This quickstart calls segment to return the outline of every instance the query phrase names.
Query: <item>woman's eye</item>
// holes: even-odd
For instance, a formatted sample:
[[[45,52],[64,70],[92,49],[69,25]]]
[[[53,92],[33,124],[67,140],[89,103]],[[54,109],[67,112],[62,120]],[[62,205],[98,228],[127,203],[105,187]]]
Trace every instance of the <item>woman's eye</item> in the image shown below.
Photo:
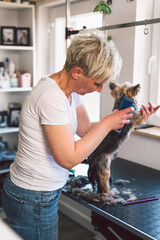
[[[96,83],[95,81],[95,86],[100,86],[100,83]]]

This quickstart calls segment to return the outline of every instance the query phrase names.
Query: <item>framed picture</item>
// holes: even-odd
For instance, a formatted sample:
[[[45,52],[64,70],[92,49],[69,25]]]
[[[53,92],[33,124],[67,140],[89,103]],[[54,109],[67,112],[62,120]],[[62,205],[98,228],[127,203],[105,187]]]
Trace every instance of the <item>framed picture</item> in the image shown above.
[[[1,28],[1,45],[16,45],[16,29],[15,27],[3,26]]]
[[[6,111],[0,111],[0,128],[3,127],[7,127],[8,123],[8,112]]]
[[[28,28],[16,28],[16,41],[17,45],[22,46],[29,46],[30,44],[30,29]]]
[[[18,127],[19,125],[19,121],[21,108],[11,108],[9,109],[8,122],[8,126],[11,127]]]

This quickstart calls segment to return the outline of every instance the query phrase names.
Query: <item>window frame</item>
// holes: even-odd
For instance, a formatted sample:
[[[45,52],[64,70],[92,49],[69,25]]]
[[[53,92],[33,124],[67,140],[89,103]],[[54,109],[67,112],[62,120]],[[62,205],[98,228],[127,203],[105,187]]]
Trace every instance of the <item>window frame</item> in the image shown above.
[[[54,22],[51,23],[52,26],[54,26],[54,30],[50,35],[49,41],[50,47],[50,67],[49,71],[52,72],[56,72],[60,71],[63,67],[65,61],[66,55],[66,41],[64,37],[65,35],[65,17],[63,16],[64,17],[59,17],[55,18]],[[89,13],[84,13],[76,15],[71,16],[70,19],[70,24],[74,29],[75,30],[80,29],[85,25],[88,29],[93,27],[94,26],[98,27],[102,27],[103,21],[103,14],[98,12],[87,12]],[[82,96],[81,97],[82,102],[87,110],[91,122],[95,122],[100,121],[100,94],[96,92],[93,92],[93,93]],[[67,46],[69,46],[70,42],[74,36],[73,34],[70,39],[67,40]],[[87,18],[91,20],[90,24],[87,19]],[[53,55],[53,50],[54,52],[54,58]],[[53,60],[56,59],[56,62]],[[87,25],[84,24],[87,23]]]
[[[151,52],[151,56],[149,60],[149,72],[150,76],[149,93],[149,99],[153,104],[158,105],[160,104],[160,60],[160,25],[159,23],[157,24],[153,24],[152,29],[152,41]],[[153,115],[152,115],[148,121],[149,124],[152,124],[160,127],[160,110],[159,110]],[[160,14],[160,1],[158,0],[154,0],[153,18],[158,18]]]

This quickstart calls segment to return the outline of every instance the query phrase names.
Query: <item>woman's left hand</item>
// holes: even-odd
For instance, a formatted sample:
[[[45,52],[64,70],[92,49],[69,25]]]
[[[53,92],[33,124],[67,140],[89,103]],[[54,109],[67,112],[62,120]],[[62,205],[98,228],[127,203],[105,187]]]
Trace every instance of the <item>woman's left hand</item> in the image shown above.
[[[160,105],[159,105],[155,107],[153,107],[153,106],[149,101],[149,106],[147,107],[143,105],[142,104],[141,110],[144,116],[144,120],[147,121],[150,116],[157,111],[160,107]]]

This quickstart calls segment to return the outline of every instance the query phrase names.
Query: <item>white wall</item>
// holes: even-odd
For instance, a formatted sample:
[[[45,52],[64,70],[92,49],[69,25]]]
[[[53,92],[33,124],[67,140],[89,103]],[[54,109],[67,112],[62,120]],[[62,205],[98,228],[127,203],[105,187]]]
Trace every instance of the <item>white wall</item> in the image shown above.
[[[152,168],[160,170],[160,149],[159,151],[160,144],[160,140],[155,138],[149,137],[143,135],[135,134],[137,133],[132,133],[129,139],[123,146],[120,150],[119,152],[119,156],[123,158]]]

